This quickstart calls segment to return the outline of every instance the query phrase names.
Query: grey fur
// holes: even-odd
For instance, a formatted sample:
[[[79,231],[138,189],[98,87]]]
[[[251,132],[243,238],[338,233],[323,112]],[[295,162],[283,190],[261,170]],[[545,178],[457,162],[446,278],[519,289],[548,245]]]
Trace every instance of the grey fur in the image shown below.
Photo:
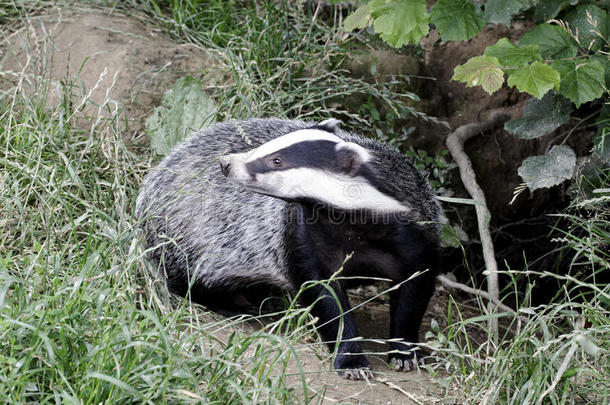
[[[218,157],[224,154],[245,152],[279,136],[315,125],[311,122],[271,119],[253,119],[243,121],[222,123],[196,133],[174,149],[146,178],[141,188],[136,205],[136,216],[141,221],[149,256],[166,276],[169,288],[174,291],[182,290],[195,275],[194,283],[206,287],[231,289],[237,286],[261,281],[283,288],[293,288],[287,270],[287,253],[283,237],[291,203],[275,198],[247,191],[238,185],[225,179],[218,167]],[[412,208],[409,220],[438,222],[439,207],[428,185],[413,166],[402,154],[386,145],[338,129],[338,122],[330,121],[333,132],[342,139],[356,143],[370,150],[374,157],[372,165],[375,175],[395,198]]]

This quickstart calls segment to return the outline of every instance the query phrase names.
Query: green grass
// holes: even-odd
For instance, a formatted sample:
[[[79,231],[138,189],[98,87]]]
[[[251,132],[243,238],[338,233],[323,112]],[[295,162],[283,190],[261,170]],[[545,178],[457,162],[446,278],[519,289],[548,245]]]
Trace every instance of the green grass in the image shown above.
[[[133,209],[137,188],[150,162],[127,149],[122,140],[120,122],[116,117],[102,124],[93,133],[73,127],[70,112],[60,107],[49,112],[18,87],[11,95],[12,106],[2,100],[0,118],[1,134],[0,231],[3,235],[0,248],[0,398],[6,402],[129,403],[137,402],[160,403],[204,402],[208,403],[291,402],[309,395],[296,367],[296,377],[289,381],[290,375],[283,371],[296,357],[297,343],[312,332],[305,310],[294,310],[259,330],[242,332],[242,320],[215,320],[185,301],[170,297],[165,288],[149,273],[136,237]],[[284,333],[270,333],[275,330],[290,331],[290,338]]]
[[[259,330],[242,332],[243,320],[215,320],[200,309],[173,297],[150,274],[138,243],[133,209],[138,187],[151,164],[148,151],[130,149],[123,141],[125,133],[117,113],[102,121],[89,131],[77,128],[75,110],[79,101],[72,98],[70,85],[66,85],[63,102],[55,110],[44,106],[49,83],[44,71],[8,89],[0,97],[0,278],[0,402],[17,403],[134,403],[200,403],[239,404],[257,402],[287,403],[312,397],[299,374],[298,362],[293,375],[282,371],[296,359],[297,342],[312,333],[308,318],[298,309]],[[269,333],[277,329],[291,331],[290,335]]]
[[[487,321],[491,315],[486,315],[485,303],[478,303],[482,315],[465,319],[456,305],[449,305],[448,328],[429,333],[429,343],[440,359],[436,367],[449,370],[448,384],[456,388],[461,402],[493,404],[497,403],[518,404],[531,403],[566,404],[604,404],[610,402],[610,286],[609,282],[610,212],[608,203],[610,199],[610,170],[606,169],[589,179],[583,179],[574,186],[575,196],[570,208],[559,216],[565,220],[559,223],[553,233],[563,252],[562,260],[569,260],[569,274],[556,274],[550,271],[542,273],[525,270],[506,270],[502,272],[513,281],[505,290],[514,289],[511,295],[518,297],[520,320],[507,313],[498,314],[505,331],[498,344],[488,338],[481,344],[473,339],[473,329],[479,335],[487,335]],[[531,307],[528,293],[519,293],[516,287],[518,278],[543,277],[555,279],[563,286],[550,304]]]

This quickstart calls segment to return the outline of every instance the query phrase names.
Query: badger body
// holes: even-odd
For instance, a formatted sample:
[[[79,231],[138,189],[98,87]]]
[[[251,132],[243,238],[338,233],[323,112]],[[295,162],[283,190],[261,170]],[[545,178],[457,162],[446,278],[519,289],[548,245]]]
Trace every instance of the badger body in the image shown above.
[[[136,216],[141,222],[148,255],[164,277],[170,290],[218,312],[232,312],[240,309],[233,299],[243,290],[265,291],[265,287],[296,290],[306,283],[328,279],[343,266],[342,276],[384,277],[402,285],[390,293],[391,318],[390,333],[397,341],[391,343],[389,358],[397,369],[409,371],[420,358],[416,348],[407,342],[416,342],[423,314],[433,291],[437,257],[439,206],[424,178],[402,154],[386,145],[340,130],[335,119],[317,124],[295,120],[253,119],[219,124],[196,133],[173,150],[144,180],[136,206]],[[333,294],[322,284],[313,283],[299,295],[304,306],[313,304],[312,314],[319,318],[318,331],[331,348],[338,344],[334,366],[344,376],[357,379],[367,375],[369,365],[358,342],[349,340],[358,336],[342,281],[332,281]],[[416,272],[423,273],[406,282]]]

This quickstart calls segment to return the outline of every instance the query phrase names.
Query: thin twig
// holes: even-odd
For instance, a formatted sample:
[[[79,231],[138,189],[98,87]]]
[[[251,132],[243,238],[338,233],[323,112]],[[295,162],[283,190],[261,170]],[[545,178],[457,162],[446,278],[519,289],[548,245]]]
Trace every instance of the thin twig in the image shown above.
[[[452,280],[446,276],[441,274],[437,276],[437,280],[449,288],[457,289],[472,295],[476,296],[480,296],[488,301],[492,301],[490,294],[482,290],[467,286],[467,285]],[[510,307],[500,302],[495,302],[496,306],[500,309],[504,311],[518,316],[522,321],[527,322],[528,318],[522,315],[518,315],[516,311]]]
[[[485,121],[463,125],[459,127],[449,135],[446,141],[447,146],[455,162],[459,166],[461,180],[475,203],[479,234],[481,239],[484,260],[488,277],[489,309],[493,314],[499,303],[499,287],[497,271],[498,269],[493,244],[489,227],[490,215],[483,191],[476,181],[476,177],[470,160],[464,149],[465,142],[477,135],[495,128],[502,124],[511,117],[505,110],[493,110]],[[490,332],[494,338],[498,336],[498,320],[492,317],[489,321]]]

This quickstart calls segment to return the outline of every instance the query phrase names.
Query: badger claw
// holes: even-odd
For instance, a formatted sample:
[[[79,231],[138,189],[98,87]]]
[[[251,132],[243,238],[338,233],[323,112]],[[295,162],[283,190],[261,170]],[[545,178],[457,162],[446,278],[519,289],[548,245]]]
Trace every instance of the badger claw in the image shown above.
[[[346,379],[353,380],[364,380],[368,381],[370,380],[374,380],[374,375],[372,371],[369,367],[365,367],[367,368],[350,369],[338,371],[339,376]]]
[[[426,364],[423,358],[418,358],[416,357],[412,359],[407,359],[391,358],[390,363],[390,368],[396,371],[409,372]]]

